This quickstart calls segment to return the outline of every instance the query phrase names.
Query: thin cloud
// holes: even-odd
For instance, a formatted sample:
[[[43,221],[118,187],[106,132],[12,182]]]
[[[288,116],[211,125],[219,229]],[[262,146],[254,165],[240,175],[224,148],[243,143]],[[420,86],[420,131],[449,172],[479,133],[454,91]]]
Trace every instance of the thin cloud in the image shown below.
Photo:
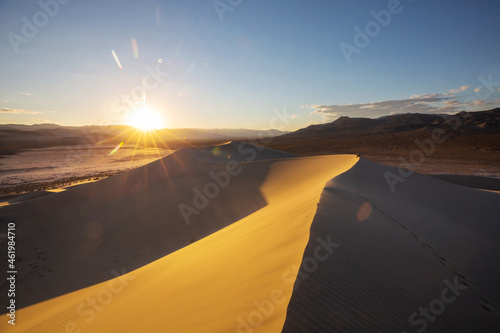
[[[463,85],[465,86],[462,86],[456,89],[452,89],[448,92],[453,93],[457,93],[462,92],[467,90],[472,86],[468,85]]]
[[[31,118],[31,121],[35,123],[46,123],[50,122],[49,120],[36,118]]]
[[[314,110],[313,113],[319,113],[328,118],[332,118],[338,116],[365,117],[375,117],[397,113],[433,113],[437,112],[444,113],[449,113],[457,111],[460,104],[452,99],[453,97],[448,94],[429,94],[427,95],[414,95],[407,99],[397,100],[392,100],[358,104],[336,105],[308,105],[302,106]]]
[[[473,110],[485,109],[489,107],[498,107],[500,101],[496,101],[488,102],[483,100],[465,101],[458,100],[456,97],[449,93],[442,94],[414,95],[407,99],[383,101],[367,103],[339,105],[320,105],[316,104],[306,105],[302,107],[312,109],[311,113],[322,115],[325,121],[331,121],[341,116],[374,118],[386,115],[408,113],[420,113],[447,114],[456,113],[465,110]]]
[[[33,110],[18,109],[6,108],[2,108],[0,111],[2,113],[20,114],[37,114],[40,112],[32,111]]]
[[[18,94],[23,95],[31,96],[33,94],[26,92],[21,92]]]
[[[487,102],[483,100],[474,100],[476,101],[472,101],[464,103],[467,106],[488,108],[491,107],[496,107],[500,104],[500,100],[493,101],[491,102]]]

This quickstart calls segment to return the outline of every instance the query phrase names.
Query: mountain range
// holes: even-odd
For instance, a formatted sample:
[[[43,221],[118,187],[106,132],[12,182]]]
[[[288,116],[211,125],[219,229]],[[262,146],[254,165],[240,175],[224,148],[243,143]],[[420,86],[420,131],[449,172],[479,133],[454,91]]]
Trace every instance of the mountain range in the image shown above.
[[[344,115],[333,122],[325,124],[313,125],[285,135],[285,137],[293,137],[301,135],[328,135],[338,133],[345,133],[349,132],[356,135],[363,133],[396,133],[405,132],[428,128],[458,129],[477,130],[487,130],[493,132],[500,132],[500,107],[489,111],[471,112],[462,111],[454,115],[442,114],[425,114],[413,113],[389,115],[373,119],[369,118],[351,118]]]
[[[413,151],[421,149],[418,144],[433,138],[433,134],[440,133],[443,139],[433,143],[433,158],[461,160],[468,159],[480,161],[488,160],[500,164],[500,108],[486,111],[472,112],[463,111],[453,115],[439,114],[423,114],[413,113],[384,116],[377,119],[341,117],[330,123],[309,126],[305,128],[273,138],[266,146],[272,148],[300,155],[314,155],[342,153],[361,153],[368,157],[407,156]]]
[[[472,112],[463,111],[453,115],[441,114],[423,114],[413,113],[389,115],[377,118],[354,118],[343,116],[332,122],[309,126],[293,132],[286,132],[274,129],[268,130],[228,129],[168,129],[156,130],[151,137],[141,136],[133,127],[122,125],[98,126],[62,126],[54,124],[22,125],[14,124],[0,125],[0,155],[13,154],[23,149],[41,148],[54,146],[75,145],[84,143],[115,144],[122,142],[147,146],[157,146],[175,148],[206,142],[218,142],[226,140],[249,140],[268,147],[300,155],[310,155],[342,153],[362,153],[369,156],[397,156],[418,148],[415,143],[432,137],[434,131],[438,128],[446,139],[437,145],[436,152],[440,157],[458,159],[462,158],[483,159],[500,159],[500,108],[486,111]],[[263,137],[268,139],[258,142]]]
[[[133,127],[122,125],[98,126],[62,126],[54,124],[37,124],[33,125],[11,124],[0,125],[0,155],[9,155],[14,154],[24,149],[44,148],[58,146],[69,146],[81,144],[117,144],[121,142],[151,147],[170,147],[174,149],[201,141],[220,141],[236,139],[255,139],[261,137],[274,137],[288,132],[276,130],[226,129],[164,129],[156,130],[150,135],[143,135]]]

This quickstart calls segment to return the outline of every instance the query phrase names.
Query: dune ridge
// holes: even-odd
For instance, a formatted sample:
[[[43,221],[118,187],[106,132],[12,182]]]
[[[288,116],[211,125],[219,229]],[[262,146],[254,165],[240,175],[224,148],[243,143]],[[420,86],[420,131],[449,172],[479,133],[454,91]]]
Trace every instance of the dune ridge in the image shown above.
[[[24,275],[18,286],[38,295],[26,297],[26,304],[18,311],[19,325],[15,329],[2,322],[0,328],[7,331],[71,332],[144,331],[189,332],[399,332],[498,332],[500,328],[500,289],[497,284],[499,277],[500,229],[499,194],[464,187],[415,173],[390,186],[386,180],[387,173],[398,174],[401,170],[352,155],[297,157],[262,148],[233,142],[215,147],[181,150],[141,168],[94,183],[0,209],[1,221],[18,218],[27,244],[40,246],[46,267],[67,274],[39,281],[35,275]],[[75,207],[83,207],[101,219],[102,228],[90,234],[106,237],[82,238],[68,227],[59,234],[71,237],[70,241],[56,237],[46,243],[47,229],[63,228],[65,220],[49,213],[57,208],[73,216]],[[204,192],[207,183],[220,184],[219,193],[187,221],[179,209],[179,204],[196,206],[192,196]],[[76,228],[90,217],[80,212],[69,226]],[[47,225],[34,227],[30,218],[41,217]],[[230,175],[227,185],[221,186],[224,172]],[[27,250],[24,266],[33,260]],[[45,214],[32,215],[35,207]]]
[[[386,172],[399,173],[396,168],[361,159],[353,168],[331,180],[323,192],[311,229],[311,240],[320,235],[331,233],[342,246],[326,261],[319,263],[317,271],[296,288],[290,302],[283,332],[301,332],[306,326],[310,332],[336,331],[345,332],[498,332],[500,328],[500,289],[497,282],[500,277],[499,261],[500,257],[500,213],[497,208],[500,203],[500,195],[455,185],[426,176],[414,173],[391,191],[384,176]],[[315,243],[310,241],[303,256],[311,255]],[[451,285],[458,285],[457,295],[453,296]],[[421,313],[421,309],[427,309],[429,317]]]
[[[23,291],[17,298],[19,306],[26,306],[113,278],[111,271],[124,269],[129,272],[173,252],[233,223],[265,206],[266,202],[259,189],[259,185],[265,180],[268,169],[273,163],[269,161],[257,166],[245,160],[251,157],[256,161],[275,156],[272,150],[250,145],[241,145],[250,153],[227,157],[240,146],[238,142],[217,147],[217,154],[212,153],[213,148],[183,149],[142,167],[110,177],[101,181],[72,188],[60,193],[55,193],[1,208],[0,223],[17,222],[18,242],[25,245],[18,249],[17,257],[22,260],[18,263],[20,274],[19,282]],[[215,198],[207,198],[204,187],[208,184],[214,184],[219,193]],[[231,176],[227,171],[229,165],[238,172]],[[192,157],[201,153],[206,157],[204,161]],[[294,156],[281,152],[277,158]],[[216,184],[227,181],[224,187]]]
[[[24,308],[18,312],[22,329],[35,329],[41,331],[61,330],[66,327],[91,331],[106,331],[117,329],[156,331],[209,332],[222,332],[240,330],[280,331],[285,319],[286,309],[308,237],[308,233],[321,192],[328,180],[351,167],[359,160],[353,155],[266,160],[246,163],[241,166],[250,175],[261,174],[266,175],[259,188],[264,204],[249,215],[223,229],[151,263],[115,279],[103,282]],[[123,292],[114,294],[111,302],[100,312],[96,309],[93,316],[87,302],[112,286],[119,283],[120,279],[130,279]],[[270,299],[274,300],[272,311],[260,321],[258,304],[269,304]],[[240,191],[244,190],[237,179],[254,184],[255,177],[235,177],[234,181]],[[162,164],[158,161],[148,167],[148,175],[152,175]],[[128,175],[128,179],[143,175],[142,171],[138,169]],[[116,175],[101,184],[119,182]],[[173,182],[182,176],[184,171],[178,170],[178,174],[171,178]],[[213,167],[213,163],[204,163],[203,167]],[[199,166],[192,158],[188,164]],[[187,162],[189,157],[183,156],[179,160]],[[143,322],[136,318],[149,318]],[[133,304],[144,304],[138,308]]]

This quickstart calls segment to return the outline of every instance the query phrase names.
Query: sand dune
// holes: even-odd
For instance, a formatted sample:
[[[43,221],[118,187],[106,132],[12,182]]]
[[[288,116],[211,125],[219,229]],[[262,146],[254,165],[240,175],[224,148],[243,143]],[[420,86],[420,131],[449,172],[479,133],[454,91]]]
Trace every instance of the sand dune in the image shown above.
[[[500,301],[500,289],[497,282],[500,275],[499,261],[500,257],[500,213],[497,208],[500,203],[500,195],[458,186],[415,173],[391,191],[385,180],[384,172],[398,173],[397,169],[362,159],[353,168],[329,182],[324,191],[311,229],[311,239],[319,235],[329,234],[342,245],[327,261],[319,263],[318,269],[300,284],[293,295],[289,307],[284,332],[300,332],[305,324],[311,332],[337,331],[342,332],[498,332],[500,328],[498,305]],[[456,295],[449,291],[444,292],[449,283],[465,286],[466,290],[458,290]],[[303,257],[311,256],[315,243],[310,241]],[[429,319],[419,311],[428,308]]]
[[[19,261],[17,326],[13,327],[0,321],[2,331],[106,332],[110,331],[191,332],[410,332],[424,329],[428,332],[496,332],[500,327],[499,313],[500,289],[495,283],[500,278],[499,259],[500,214],[496,208],[500,202],[500,195],[458,186],[414,173],[391,191],[384,177],[385,172],[398,173],[397,169],[348,155],[297,157],[259,147],[230,143],[223,146],[199,149],[182,149],[149,165],[97,182],[0,208],[1,224],[13,219],[18,224]],[[431,307],[432,320],[418,314],[421,308]],[[456,295],[444,292],[449,283],[457,285]]]
[[[27,245],[18,250],[20,280],[23,290],[17,300],[22,307],[115,277],[110,271],[124,268],[128,272],[147,264],[227,226],[266,205],[266,201],[259,188],[266,178],[271,162],[257,165],[250,163],[240,165],[235,159],[227,158],[226,152],[233,152],[235,144],[217,147],[219,154],[212,154],[210,148],[196,150],[182,149],[162,159],[140,168],[97,182],[76,187],[61,193],[57,193],[2,208],[1,221],[13,220],[17,223],[18,243]],[[263,159],[262,155],[272,156],[272,150],[242,146],[249,151],[237,158]],[[191,156],[206,152],[213,155],[213,161],[201,161]],[[211,163],[220,160],[222,155],[228,163]],[[210,199],[207,195],[219,192],[214,198]],[[277,157],[291,156],[280,152]]]
[[[172,254],[128,274],[133,280],[123,293],[115,295],[111,304],[93,320],[82,314],[81,302],[105,289],[109,282],[104,282],[21,310],[18,315],[27,318],[20,323],[26,328],[36,327],[43,329],[59,328],[74,321],[80,326],[92,331],[114,327],[154,331],[161,327],[169,327],[168,331],[198,332],[201,326],[206,331],[222,332],[240,326],[238,318],[247,318],[255,309],[254,301],[267,300],[276,288],[280,304],[262,327],[271,327],[275,332],[282,326],[294,279],[308,236],[308,231],[322,190],[327,180],[350,168],[357,160],[354,155],[283,159],[241,164],[241,174],[234,176],[228,186],[214,200],[213,205],[230,212],[232,199],[251,201],[254,195],[254,213],[232,225]],[[112,247],[85,243],[85,250],[78,246],[78,254],[66,243],[66,252],[50,249],[65,241],[55,239],[42,251],[53,266],[73,258],[73,265],[78,265],[78,272],[71,275],[71,284],[59,275],[69,268],[70,262],[50,281],[31,279],[33,293],[48,295],[40,292],[40,286],[57,286],[57,292],[61,292],[61,284],[66,283],[66,287],[75,289],[90,279],[96,280],[98,270],[123,267],[127,269],[138,262],[132,255],[118,263],[106,263],[103,258],[116,256],[118,243],[124,242],[129,252],[144,253],[144,249],[133,243],[152,244],[164,252],[176,245],[187,230],[199,237],[207,230],[199,221],[193,221],[188,225],[177,215],[178,221],[162,219],[164,229],[171,230],[160,243],[155,237],[156,230],[146,239],[137,236],[138,228],[124,240],[124,233],[134,227],[122,224],[112,231],[121,235]],[[121,179],[117,176],[52,196],[52,202],[43,204],[72,210],[69,201],[84,200],[85,196],[103,198],[110,193],[102,193],[111,186],[118,186],[125,182],[138,183],[146,174],[154,179],[165,177],[164,164],[170,178],[172,191],[177,190],[175,180],[183,178],[186,185],[190,175],[202,176],[215,167],[222,167],[213,163],[199,163],[184,154],[190,155],[189,151],[181,151],[142,170],[138,169]],[[208,211],[212,216],[212,223],[231,223],[226,215]],[[130,315],[117,315],[113,321],[108,318],[115,307],[118,312],[131,311]],[[143,229],[148,221],[138,219],[129,223],[139,223]],[[42,239],[40,227],[31,237]],[[146,302],[142,310],[130,304]],[[175,169],[168,163],[180,163],[183,168]],[[109,220],[103,220],[107,228],[115,227]],[[146,323],[137,320],[137,315],[147,317]],[[283,270],[289,270],[286,281],[282,279]],[[155,308],[159,309],[152,321],[150,315]],[[177,206],[166,202],[171,210],[177,210]],[[89,252],[87,262],[79,258]],[[20,284],[19,288],[29,288],[28,283]],[[92,253],[92,245],[101,247]],[[237,192],[243,192],[245,197],[239,198]],[[68,196],[67,202],[56,202]],[[16,211],[18,222],[22,213]],[[43,205],[32,200],[32,204]],[[68,227],[64,232],[71,233]],[[123,296],[127,300],[119,301]]]

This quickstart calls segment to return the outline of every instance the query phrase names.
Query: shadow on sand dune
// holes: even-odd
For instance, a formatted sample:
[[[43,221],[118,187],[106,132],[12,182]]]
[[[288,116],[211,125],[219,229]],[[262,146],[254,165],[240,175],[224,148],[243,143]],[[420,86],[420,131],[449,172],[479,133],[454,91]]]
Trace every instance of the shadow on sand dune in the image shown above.
[[[306,326],[308,332],[409,332],[417,331],[436,332],[498,332],[500,321],[496,308],[500,302],[500,288],[498,284],[500,252],[500,212],[493,209],[500,204],[500,195],[458,186],[416,173],[397,185],[395,192],[391,192],[383,174],[388,171],[397,174],[396,168],[361,159],[354,167],[330,181],[323,191],[316,215],[312,224],[310,237],[288,309],[283,332],[303,332]],[[316,238],[331,236],[331,241],[340,244],[326,260],[315,260],[315,267],[311,262],[318,244]],[[458,285],[455,296],[448,283]],[[444,292],[446,299],[440,300]],[[429,313],[423,314],[421,308]]]
[[[143,167],[102,180],[14,205],[0,208],[0,225],[16,222],[18,286],[17,307],[24,307],[110,279],[143,266],[231,224],[265,206],[266,202],[258,189],[265,179],[272,162],[266,162],[258,167],[246,160],[254,161],[275,158],[294,157],[292,155],[254,146],[234,142],[222,146],[192,150],[183,149]],[[0,250],[1,258],[8,258],[3,246]],[[6,294],[7,283],[3,283],[0,292]]]

